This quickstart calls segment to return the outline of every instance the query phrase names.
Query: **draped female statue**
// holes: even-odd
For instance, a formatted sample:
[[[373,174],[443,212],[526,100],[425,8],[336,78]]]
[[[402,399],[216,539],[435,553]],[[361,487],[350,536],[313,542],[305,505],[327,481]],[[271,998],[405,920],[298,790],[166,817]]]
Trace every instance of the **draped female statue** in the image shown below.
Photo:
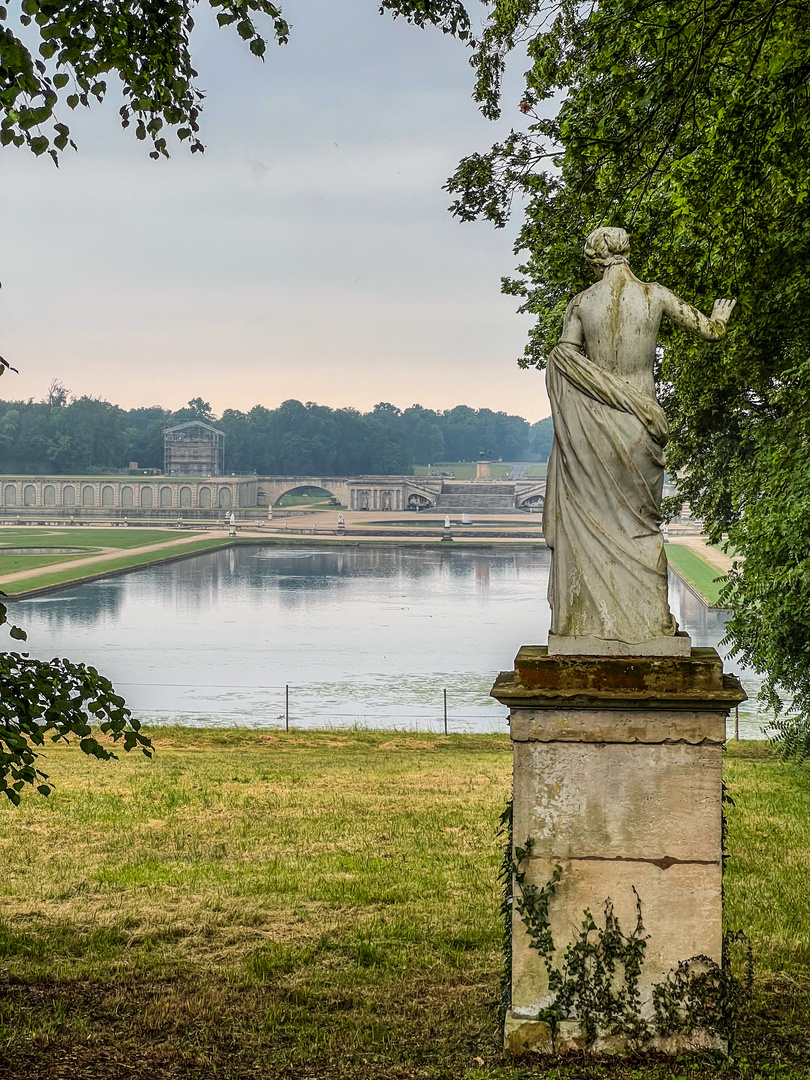
[[[549,652],[598,651],[600,641],[654,648],[676,635],[677,627],[667,601],[667,563],[659,525],[668,427],[654,390],[653,365],[659,330],[663,315],[710,342],[722,338],[735,300],[717,300],[709,318],[659,284],[640,281],[628,267],[629,238],[622,228],[599,228],[588,237],[584,253],[602,279],[568,303],[561,339],[548,358],[547,381],[555,435],[549,460],[543,529],[553,556],[548,594],[552,612]],[[616,651],[631,652],[617,644]]]

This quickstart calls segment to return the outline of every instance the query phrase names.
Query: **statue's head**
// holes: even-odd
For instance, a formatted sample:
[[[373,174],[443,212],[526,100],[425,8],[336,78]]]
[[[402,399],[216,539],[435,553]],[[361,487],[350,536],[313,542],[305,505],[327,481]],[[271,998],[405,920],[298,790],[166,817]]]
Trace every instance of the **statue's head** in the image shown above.
[[[623,228],[601,227],[592,232],[587,238],[584,249],[586,258],[593,268],[603,271],[608,267],[615,264],[627,264],[630,245],[628,234]]]

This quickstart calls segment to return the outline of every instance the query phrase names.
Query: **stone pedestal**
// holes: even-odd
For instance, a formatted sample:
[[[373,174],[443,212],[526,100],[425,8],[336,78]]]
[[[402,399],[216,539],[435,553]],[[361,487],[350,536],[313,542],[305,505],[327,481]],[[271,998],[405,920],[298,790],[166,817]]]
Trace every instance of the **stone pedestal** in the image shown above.
[[[521,648],[513,671],[499,675],[491,694],[509,708],[514,754],[513,841],[526,855],[516,864],[524,882],[515,882],[512,929],[512,999],[505,1026],[505,1045],[512,1052],[555,1052],[588,1046],[598,1051],[619,1053],[639,1047],[674,1053],[689,1049],[724,1048],[722,1036],[706,1027],[672,1024],[665,1035],[656,1028],[655,996],[668,991],[671,1016],[684,1015],[672,977],[680,963],[702,957],[681,971],[690,978],[715,971],[722,958],[722,751],[727,713],[745,697],[736,677],[725,674],[715,649],[692,649],[690,657],[612,657],[549,655],[546,646]],[[574,1005],[560,1009],[560,976],[570,992],[582,951],[570,951],[580,936],[586,910],[597,927],[586,936],[589,945],[600,946],[605,928],[616,930],[610,914],[617,919],[623,941],[643,940],[643,962],[622,1019],[596,1007],[590,1014],[600,1029],[595,1040],[586,1036],[583,999],[573,992]],[[554,880],[555,868],[561,868],[548,903],[546,953],[534,947],[517,903]],[[621,961],[607,981],[614,1005],[629,987]],[[586,978],[579,983],[586,995],[597,988]],[[592,953],[585,962],[586,972],[600,965]]]

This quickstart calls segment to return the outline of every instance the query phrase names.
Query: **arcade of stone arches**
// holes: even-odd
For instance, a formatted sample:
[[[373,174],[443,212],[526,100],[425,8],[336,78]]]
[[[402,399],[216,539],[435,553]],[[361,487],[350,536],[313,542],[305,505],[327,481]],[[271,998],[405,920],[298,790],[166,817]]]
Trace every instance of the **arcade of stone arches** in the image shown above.
[[[239,502],[232,484],[182,484],[161,482],[149,483],[93,482],[86,480],[49,482],[34,482],[16,481],[3,483],[0,489],[3,508],[10,509],[15,507],[30,508],[41,507],[59,509],[83,508],[124,509],[230,509]]]

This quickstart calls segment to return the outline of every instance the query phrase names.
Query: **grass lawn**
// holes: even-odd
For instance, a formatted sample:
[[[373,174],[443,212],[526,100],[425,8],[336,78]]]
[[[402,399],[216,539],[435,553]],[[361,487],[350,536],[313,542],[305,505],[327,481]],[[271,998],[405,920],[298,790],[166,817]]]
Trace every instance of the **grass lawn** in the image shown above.
[[[453,479],[460,481],[475,480],[477,471],[476,462],[442,462],[433,464],[429,467],[425,466],[414,466],[414,476],[436,476],[440,473],[450,473],[454,474],[453,478],[447,476],[443,478],[451,483]],[[512,469],[512,465],[493,462],[490,467],[490,478],[493,483],[508,477]]]
[[[0,546],[23,547],[49,547],[119,548],[124,549],[157,543],[195,534],[187,530],[127,527],[114,527],[106,528],[80,526],[47,528],[20,526],[0,528]]]
[[[525,478],[545,478],[547,474],[547,462],[538,462],[530,465],[528,467],[525,474]]]
[[[0,552],[0,576],[38,568],[44,566],[69,561],[97,553],[97,549],[87,549],[80,552],[65,554],[41,555],[5,555]]]
[[[229,542],[227,536],[194,540],[194,534],[182,534],[189,542],[181,547],[168,548],[163,551],[142,552],[137,554],[124,554],[120,557],[102,562],[75,566],[48,574],[42,574],[5,583],[4,590],[10,599],[34,589],[40,589],[81,580],[98,575],[107,574],[124,569],[142,567],[165,559],[193,553],[198,553],[224,546]]]
[[[722,581],[715,580],[723,575],[720,571],[708,563],[690,548],[677,543],[668,543],[665,548],[669,564],[675,568],[680,574],[710,605],[718,605]]]
[[[522,1080],[530,1077],[629,1080],[696,1080],[703,1077],[796,1080],[810,1076],[810,932],[806,883],[810,828],[810,770],[779,763],[760,744],[740,743],[728,752],[727,775],[737,805],[730,812],[726,901],[730,924],[750,933],[758,965],[756,990],[731,1060],[591,1062],[583,1058],[543,1062],[503,1058],[495,1018],[501,942],[496,879],[500,850],[493,831],[511,782],[509,739],[499,736],[436,736],[373,732],[285,733],[161,728],[153,733],[159,751],[152,762],[134,755],[109,764],[89,761],[71,749],[49,750],[48,769],[58,788],[49,800],[28,796],[20,809],[0,806],[0,1075],[6,1080],[143,1077],[314,1080]]]
[[[280,508],[293,507],[308,507],[318,509],[346,509],[340,504],[334,504],[330,502],[333,496],[328,490],[319,488],[312,488],[304,489],[300,488],[285,494],[274,505]]]
[[[22,526],[0,529],[0,547],[24,548],[80,547],[86,550],[74,554],[0,555],[0,576],[59,563],[72,562],[100,553],[104,549],[121,549],[122,557],[97,564],[77,566],[6,583],[4,590],[10,598],[32,590],[75,581],[96,574],[145,565],[157,561],[163,556],[155,553],[125,554],[130,549],[182,539],[188,541],[181,551],[202,551],[224,544],[224,536],[214,537],[207,533],[173,529],[68,527],[64,528],[32,528]],[[169,549],[165,555],[180,554],[180,549]]]

